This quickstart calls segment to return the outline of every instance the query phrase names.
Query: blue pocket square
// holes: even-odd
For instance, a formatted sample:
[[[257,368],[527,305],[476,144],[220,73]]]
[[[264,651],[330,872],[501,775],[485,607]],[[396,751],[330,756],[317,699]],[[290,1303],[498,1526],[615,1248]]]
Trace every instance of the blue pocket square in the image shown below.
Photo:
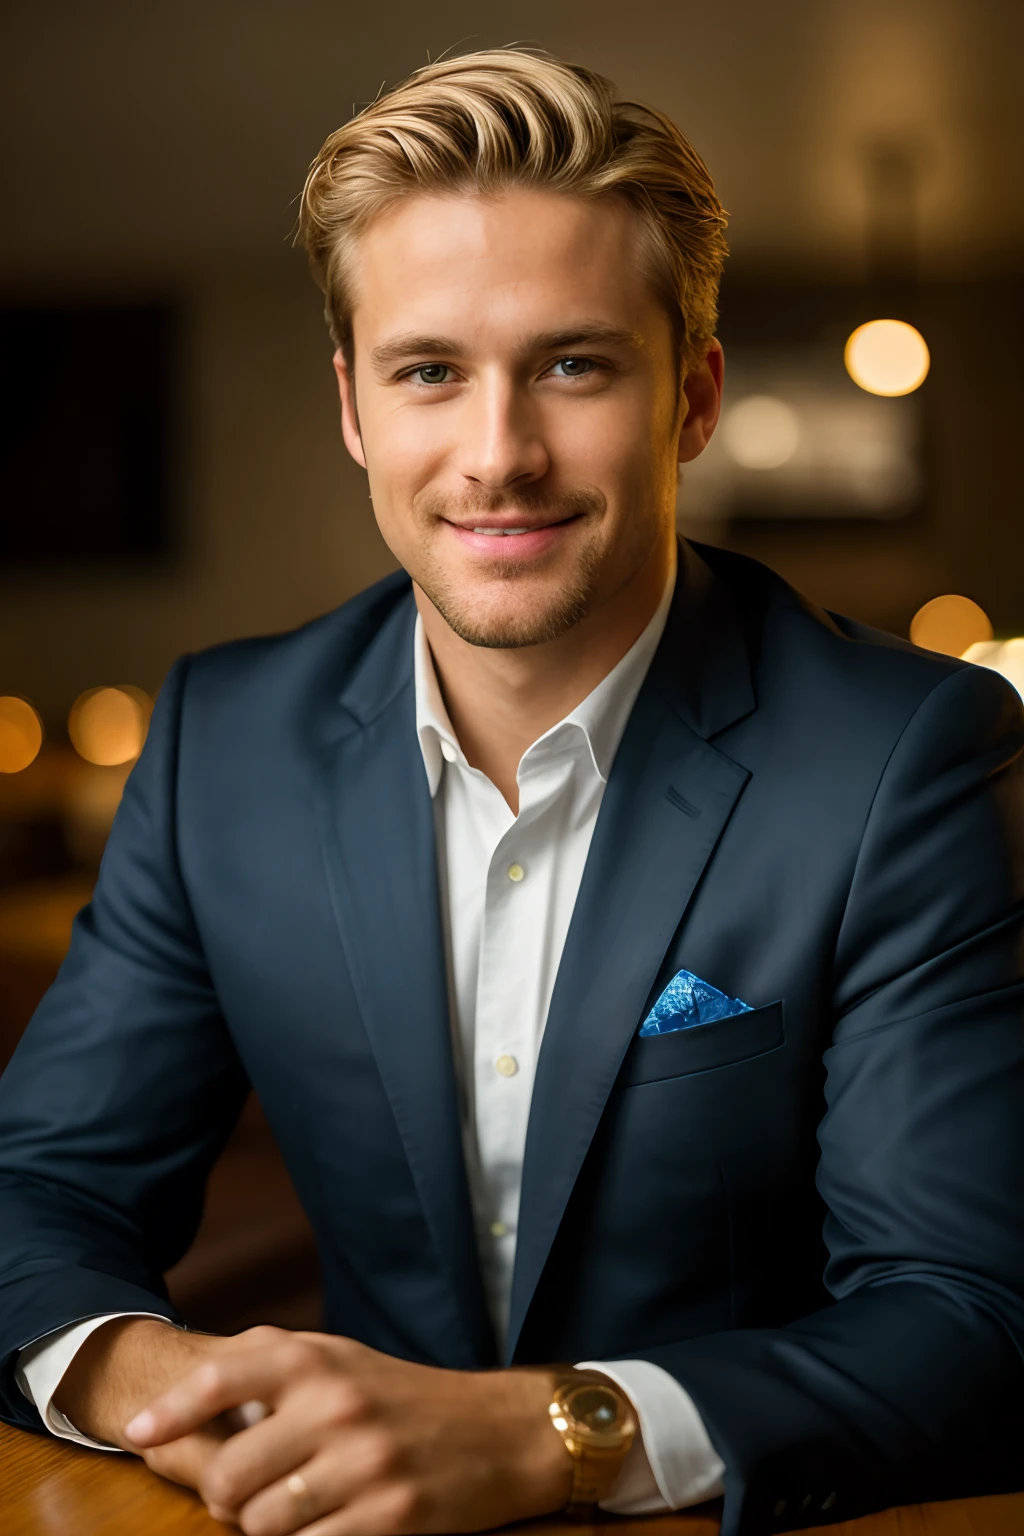
[[[680,970],[667,985],[640,1028],[639,1036],[646,1037],[678,1031],[752,1011],[751,1006],[738,999],[728,997],[706,982],[686,970]]]

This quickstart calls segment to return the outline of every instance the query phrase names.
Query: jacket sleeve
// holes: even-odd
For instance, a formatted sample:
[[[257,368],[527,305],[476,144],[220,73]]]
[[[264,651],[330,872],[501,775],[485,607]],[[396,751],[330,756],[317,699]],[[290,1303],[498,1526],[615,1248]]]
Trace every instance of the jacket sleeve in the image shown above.
[[[827,1073],[818,1185],[827,1209],[825,1281],[835,1303],[786,1327],[719,1334],[643,1352],[676,1375],[693,1398],[727,1469],[723,1536],[744,1536],[825,1523],[891,1505],[1024,1487],[1024,756],[1024,714],[1017,696],[993,673],[969,666],[947,676],[920,705],[893,748],[867,818],[835,950],[833,1034],[824,1058]]]
[[[177,756],[180,714],[190,659],[176,662],[158,696],[145,748],[129,777],[103,857],[93,900],[76,916],[68,955],[23,1037],[0,1085],[0,1419],[37,1430],[42,1422],[15,1382],[14,1369],[19,1349],[59,1327],[101,1313],[149,1311],[179,1322],[161,1277],[185,1251],[197,1228],[208,1171],[238,1118],[249,1085],[221,1016],[184,889],[176,853]]]

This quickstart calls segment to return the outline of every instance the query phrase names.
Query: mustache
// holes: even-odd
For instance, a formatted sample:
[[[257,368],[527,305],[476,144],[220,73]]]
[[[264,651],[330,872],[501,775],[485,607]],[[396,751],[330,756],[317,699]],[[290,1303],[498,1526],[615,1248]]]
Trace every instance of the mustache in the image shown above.
[[[419,511],[425,515],[463,524],[472,520],[473,514],[489,514],[511,511],[521,511],[534,517],[543,512],[545,522],[563,521],[571,517],[604,512],[607,498],[598,489],[587,487],[573,487],[557,491],[531,484],[489,489],[484,487],[458,495],[430,492],[419,499]]]

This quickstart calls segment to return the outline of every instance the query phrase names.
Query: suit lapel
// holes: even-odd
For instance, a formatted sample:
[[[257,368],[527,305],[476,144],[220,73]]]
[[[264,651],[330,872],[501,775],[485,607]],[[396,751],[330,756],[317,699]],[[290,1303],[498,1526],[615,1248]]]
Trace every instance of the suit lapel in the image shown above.
[[[431,799],[416,738],[412,658],[412,601],[382,628],[342,697],[348,727],[324,755],[316,795],[329,887],[356,995],[442,1269],[447,1269],[465,1334],[466,1366],[478,1366],[494,1359],[494,1341],[481,1283],[462,1144],[458,1094],[452,1046]]]
[[[610,774],[556,980],[537,1067],[526,1145],[507,1350],[510,1363],[540,1275],[620,1066],[670,942],[750,774],[704,739],[754,708],[747,654],[738,618],[728,596],[699,556],[685,549],[666,631],[632,714]]]

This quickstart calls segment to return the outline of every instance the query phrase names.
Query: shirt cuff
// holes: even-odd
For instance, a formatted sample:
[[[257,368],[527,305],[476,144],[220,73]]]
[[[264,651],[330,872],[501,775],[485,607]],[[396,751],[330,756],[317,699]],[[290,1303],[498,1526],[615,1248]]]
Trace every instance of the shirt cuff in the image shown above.
[[[686,1507],[722,1495],[725,1466],[713,1447],[696,1406],[681,1384],[666,1370],[645,1360],[619,1360],[612,1364],[596,1361],[579,1362],[575,1368],[599,1371],[617,1385],[632,1401],[640,1429],[609,1496],[601,1502],[600,1508],[616,1514],[636,1515]]]
[[[46,1428],[56,1436],[91,1448],[120,1452],[122,1448],[84,1436],[53,1404],[52,1399],[73,1359],[88,1337],[103,1323],[119,1317],[151,1317],[168,1324],[167,1317],[148,1313],[114,1313],[101,1315],[79,1323],[72,1323],[43,1336],[23,1348],[18,1355],[15,1370],[15,1378],[24,1396],[36,1407]]]

